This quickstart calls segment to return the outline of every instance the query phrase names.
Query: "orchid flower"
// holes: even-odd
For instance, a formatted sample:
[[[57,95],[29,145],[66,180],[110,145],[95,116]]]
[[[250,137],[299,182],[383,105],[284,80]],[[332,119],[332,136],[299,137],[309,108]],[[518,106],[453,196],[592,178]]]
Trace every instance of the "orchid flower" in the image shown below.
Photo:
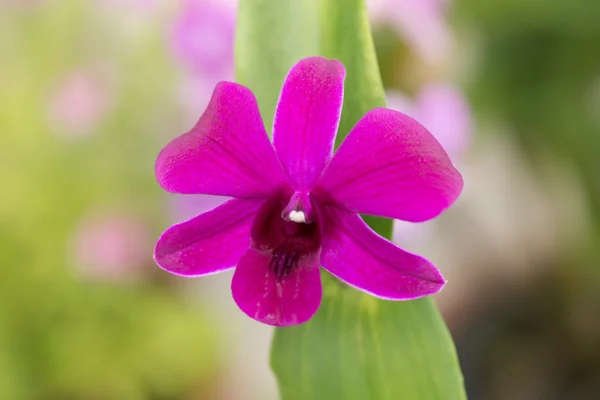
[[[253,92],[239,84],[222,82],[217,85],[207,109],[193,128],[170,143],[160,152],[156,164],[157,181],[166,191],[184,194],[208,194],[234,197],[225,203],[188,221],[172,226],[159,238],[154,255],[156,263],[168,272],[185,277],[205,276],[236,267],[231,287],[234,300],[243,312],[260,322],[277,326],[293,325],[308,321],[318,309],[322,295],[320,267],[351,286],[382,299],[407,300],[437,293],[446,283],[439,271],[424,258],[408,253],[370,229],[357,213],[370,214],[416,222],[436,217],[454,202],[462,190],[462,178],[437,140],[418,122],[399,112],[382,108],[371,110],[358,121],[334,155],[333,148],[341,114],[345,68],[339,61],[312,57],[301,60],[292,68],[285,79],[275,113],[272,145],[269,140]]]

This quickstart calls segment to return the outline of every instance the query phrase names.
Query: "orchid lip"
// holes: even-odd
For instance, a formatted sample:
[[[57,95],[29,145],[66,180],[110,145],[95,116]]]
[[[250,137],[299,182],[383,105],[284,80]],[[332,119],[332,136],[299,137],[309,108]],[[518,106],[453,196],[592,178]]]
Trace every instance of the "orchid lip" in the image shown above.
[[[273,271],[278,281],[280,281],[285,278],[289,276],[294,270],[297,266],[300,259],[302,255],[300,250],[294,249],[296,250],[289,249],[285,246],[282,246],[274,250],[272,256],[270,263],[270,267]]]
[[[253,247],[271,258],[269,267],[279,281],[288,277],[298,268],[304,258],[310,255],[319,253],[321,245],[321,235],[315,214],[316,210],[311,203],[307,192],[297,192],[290,194],[284,190],[273,194],[261,207],[253,224],[252,235]]]

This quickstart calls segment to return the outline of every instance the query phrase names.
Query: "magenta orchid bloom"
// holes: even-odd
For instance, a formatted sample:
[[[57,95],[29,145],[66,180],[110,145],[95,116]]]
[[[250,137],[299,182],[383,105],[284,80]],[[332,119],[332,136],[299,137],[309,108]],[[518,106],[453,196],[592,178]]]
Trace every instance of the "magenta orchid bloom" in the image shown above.
[[[382,108],[370,111],[359,121],[333,156],[333,145],[341,114],[345,69],[340,62],[314,57],[300,60],[290,71],[284,83],[275,114],[272,146],[269,141],[254,94],[247,87],[223,81],[217,85],[208,108],[191,131],[175,139],[160,152],[156,164],[156,175],[161,186],[171,193],[229,195],[233,199],[188,221],[172,226],[160,237],[155,249],[155,261],[170,273],[188,277],[209,275],[237,266],[232,283],[233,299],[247,315],[266,324],[280,326],[299,324],[309,320],[317,310],[322,296],[320,266],[349,285],[383,299],[404,300],[425,296],[439,291],[446,284],[438,270],[427,260],[404,251],[370,229],[357,213],[364,213],[416,222],[436,217],[453,203],[462,190],[462,178],[439,143],[423,126],[402,113]]]

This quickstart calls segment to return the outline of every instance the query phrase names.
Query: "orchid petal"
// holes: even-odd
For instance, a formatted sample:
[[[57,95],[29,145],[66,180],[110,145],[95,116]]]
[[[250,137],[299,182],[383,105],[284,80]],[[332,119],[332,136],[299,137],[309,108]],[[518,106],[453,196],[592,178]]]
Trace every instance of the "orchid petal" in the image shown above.
[[[167,191],[186,194],[207,194],[246,198],[265,197],[276,187],[281,186],[286,180],[284,172],[276,157],[263,125],[255,97],[249,89],[235,83],[221,82],[216,87],[209,105],[200,119],[191,131],[176,138],[161,151],[156,162],[156,174],[159,184]]]
[[[418,256],[409,253],[401,249],[393,243],[381,237],[371,230],[361,218],[355,214],[331,208],[326,213],[327,228],[324,235],[320,260],[324,269],[348,284],[360,290],[380,298],[392,300],[402,300],[413,299],[435,293],[442,289],[445,282],[439,271],[428,261]]]
[[[236,269],[232,282],[232,290],[233,298],[244,313],[262,323],[277,326],[283,326],[299,324],[305,322],[311,318],[318,308],[321,300],[322,292],[318,259],[314,254],[307,256],[300,260],[288,276],[278,279],[270,266],[271,260],[271,253],[261,252],[251,248],[241,259]]]
[[[190,220],[173,226],[163,233],[156,244],[154,256],[156,262],[163,269],[174,274],[187,277],[209,275],[234,267],[240,258],[248,250],[250,243],[250,231],[254,217],[263,201],[233,199],[217,207]]]
[[[312,187],[331,157],[340,118],[343,100],[343,84],[345,77],[345,69],[339,61],[326,59],[321,57],[311,57],[300,61],[289,71],[283,86],[275,114],[273,137],[274,146],[280,160],[294,185],[298,188],[304,189]]]
[[[413,222],[419,222],[434,218],[450,206],[460,194],[463,186],[462,177],[452,164],[445,151],[433,136],[421,125],[411,118],[399,112],[387,109],[375,109],[366,114],[351,131],[325,170],[314,191],[327,202],[334,204],[353,212],[383,216]]]

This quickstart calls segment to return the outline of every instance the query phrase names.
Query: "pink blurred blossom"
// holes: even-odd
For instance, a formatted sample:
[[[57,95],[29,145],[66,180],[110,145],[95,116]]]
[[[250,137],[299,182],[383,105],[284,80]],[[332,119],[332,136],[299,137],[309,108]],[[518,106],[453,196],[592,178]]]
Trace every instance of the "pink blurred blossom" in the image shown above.
[[[113,282],[124,282],[135,281],[145,275],[145,267],[153,261],[148,256],[148,249],[152,247],[150,235],[142,221],[132,214],[116,211],[93,211],[82,218],[77,224],[69,244],[71,258],[81,276],[93,280]]]
[[[454,162],[460,162],[460,157],[469,146],[472,134],[473,126],[471,111],[467,100],[458,88],[448,83],[432,83],[423,87],[414,101],[398,91],[387,91],[388,107],[402,112],[414,118],[426,127],[442,145],[450,157]]]
[[[174,21],[170,37],[170,48],[175,58],[194,73],[204,76],[217,76],[219,80],[233,76],[233,53],[235,22],[235,10],[231,3],[205,0],[185,0]]]
[[[374,24],[388,24],[395,29],[398,35],[405,39],[417,54],[424,60],[431,63],[435,63],[446,59],[454,46],[454,37],[446,18],[446,11],[449,1],[443,0],[368,0],[368,9]]]
[[[112,104],[112,94],[111,85],[96,72],[82,68],[78,68],[69,72],[56,83],[50,95],[47,109],[50,127],[60,136],[72,138],[86,136],[92,132],[106,115]]]
[[[417,116],[434,135],[452,157],[458,158],[469,146],[472,134],[472,120],[471,111],[468,102],[459,89],[447,83],[440,84],[431,84],[424,87],[417,98]]]

